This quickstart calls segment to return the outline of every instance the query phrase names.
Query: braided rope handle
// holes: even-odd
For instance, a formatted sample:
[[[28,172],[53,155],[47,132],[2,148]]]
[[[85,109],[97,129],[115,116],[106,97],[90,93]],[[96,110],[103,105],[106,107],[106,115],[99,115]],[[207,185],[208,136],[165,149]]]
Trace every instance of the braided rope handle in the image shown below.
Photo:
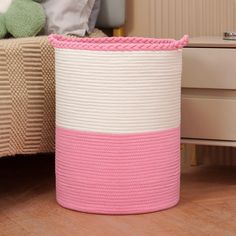
[[[79,38],[53,34],[48,36],[48,40],[51,45],[56,48],[80,49],[81,50],[90,50],[113,51],[135,51],[170,50],[175,50],[180,49],[187,45],[189,40],[188,35],[185,35],[181,40],[167,39],[148,38],[140,37],[113,37],[91,38]]]

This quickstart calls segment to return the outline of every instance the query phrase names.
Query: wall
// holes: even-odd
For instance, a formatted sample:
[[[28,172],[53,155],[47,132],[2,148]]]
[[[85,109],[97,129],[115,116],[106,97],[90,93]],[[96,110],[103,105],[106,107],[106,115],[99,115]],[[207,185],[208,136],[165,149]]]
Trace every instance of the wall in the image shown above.
[[[221,35],[225,31],[236,31],[236,0],[127,0],[127,20],[126,29],[127,35],[134,36],[143,36],[180,38],[182,35],[187,34],[194,36]]]

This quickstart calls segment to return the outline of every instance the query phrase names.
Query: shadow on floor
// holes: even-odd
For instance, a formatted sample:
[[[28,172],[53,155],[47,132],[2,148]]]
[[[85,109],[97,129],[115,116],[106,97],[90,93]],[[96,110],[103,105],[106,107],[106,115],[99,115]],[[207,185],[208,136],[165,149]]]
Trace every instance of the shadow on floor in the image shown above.
[[[11,196],[13,198],[17,198],[23,194],[26,194],[28,191],[33,192],[37,195],[42,194],[55,188],[55,170],[54,172],[55,165],[55,161],[54,154],[40,154],[36,155],[29,155],[9,157],[0,158],[0,199]]]

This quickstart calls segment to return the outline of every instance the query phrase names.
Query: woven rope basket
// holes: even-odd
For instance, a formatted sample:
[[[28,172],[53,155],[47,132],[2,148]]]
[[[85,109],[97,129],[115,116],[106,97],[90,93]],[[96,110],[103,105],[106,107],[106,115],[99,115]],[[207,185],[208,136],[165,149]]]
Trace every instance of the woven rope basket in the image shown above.
[[[188,39],[187,35],[178,41],[161,39],[119,37],[103,38],[68,38],[63,36],[51,35],[48,40],[55,47],[56,67],[56,193],[59,204],[67,208],[85,212],[109,214],[126,214],[150,212],[165,209],[176,205],[179,199],[180,171],[180,97],[182,58],[182,47],[187,44]]]

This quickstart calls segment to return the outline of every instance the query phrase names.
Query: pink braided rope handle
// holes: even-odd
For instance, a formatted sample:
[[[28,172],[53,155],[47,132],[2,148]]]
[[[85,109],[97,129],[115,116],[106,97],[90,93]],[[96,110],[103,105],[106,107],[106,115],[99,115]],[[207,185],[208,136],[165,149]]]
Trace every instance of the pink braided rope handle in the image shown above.
[[[180,49],[187,45],[189,37],[186,34],[181,40],[167,39],[148,38],[140,37],[113,37],[91,38],[82,38],[68,37],[61,35],[57,35],[53,34],[48,37],[49,44],[56,48],[63,48],[74,49],[85,50],[108,51],[144,51],[167,50],[175,50]]]

